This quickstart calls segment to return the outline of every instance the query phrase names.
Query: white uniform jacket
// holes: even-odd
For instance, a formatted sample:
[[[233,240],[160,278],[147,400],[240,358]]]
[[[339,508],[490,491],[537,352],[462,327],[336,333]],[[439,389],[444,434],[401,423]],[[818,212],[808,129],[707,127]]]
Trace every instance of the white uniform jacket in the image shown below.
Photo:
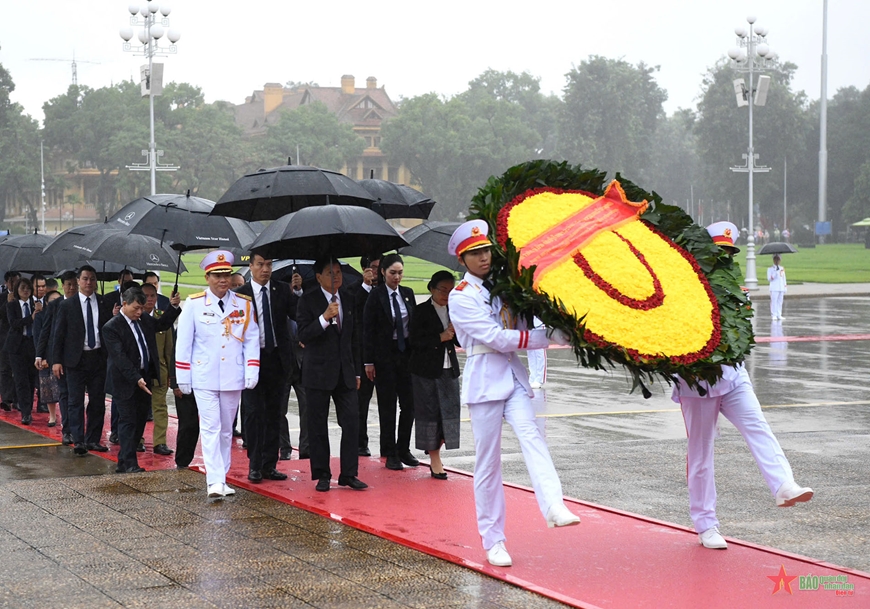
[[[703,397],[705,398],[718,397],[728,394],[740,385],[745,383],[751,385],[751,381],[743,363],[736,366],[724,365],[722,367],[723,377],[712,386],[705,382],[701,382],[700,386],[706,390],[706,394],[702,397],[696,389],[690,389],[684,380],[680,379],[678,383],[674,385],[672,392],[672,401],[680,404],[680,397],[697,398]]]
[[[786,275],[783,267],[775,265],[767,268],[767,277],[769,284],[769,291],[774,291],[787,292],[787,286]]]
[[[503,309],[501,299],[497,297],[490,302],[490,295],[480,279],[467,272],[464,278],[449,295],[450,316],[460,345],[466,350],[467,358],[463,373],[461,400],[462,404],[473,404],[490,401],[506,400],[514,391],[514,375],[531,398],[534,394],[529,385],[528,375],[525,367],[516,354],[518,350],[547,348],[549,344],[546,328],[526,330],[523,320],[516,323],[515,318],[507,309]]]
[[[178,385],[189,384],[195,390],[231,391],[244,389],[246,379],[258,379],[260,364],[259,329],[254,317],[254,312],[251,300],[244,296],[230,291],[224,296],[225,306],[222,312],[219,306],[218,298],[208,290],[187,297],[178,322],[176,348],[176,377]]]

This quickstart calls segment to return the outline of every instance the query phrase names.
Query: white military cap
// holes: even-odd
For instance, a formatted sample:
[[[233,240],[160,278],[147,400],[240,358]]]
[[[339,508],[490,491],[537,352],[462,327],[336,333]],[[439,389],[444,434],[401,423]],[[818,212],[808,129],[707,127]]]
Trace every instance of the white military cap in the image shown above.
[[[471,220],[462,224],[455,230],[450,239],[448,245],[448,254],[459,256],[468,251],[488,247],[492,245],[488,237],[489,226],[485,220]]]
[[[734,240],[739,234],[737,227],[733,223],[726,221],[720,221],[707,226],[706,229],[710,235],[715,244],[723,248],[731,250],[732,253],[737,253],[741,250],[734,246]]]
[[[204,257],[200,264],[200,268],[204,271],[206,275],[213,273],[233,273],[232,266],[234,262],[234,257],[231,252],[224,250],[215,250]]]

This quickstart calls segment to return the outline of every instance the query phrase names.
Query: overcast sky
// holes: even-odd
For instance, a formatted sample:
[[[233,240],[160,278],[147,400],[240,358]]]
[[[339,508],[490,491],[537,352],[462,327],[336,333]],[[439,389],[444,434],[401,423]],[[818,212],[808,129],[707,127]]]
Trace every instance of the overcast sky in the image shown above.
[[[753,13],[769,29],[768,42],[782,58],[798,65],[795,87],[813,98],[819,97],[823,0],[632,0],[495,2],[488,0],[422,2],[383,0],[378,2],[255,0],[244,2],[221,0],[153,0],[171,6],[171,27],[180,31],[179,53],[165,58],[165,81],[183,81],[202,87],[207,101],[222,99],[238,103],[267,82],[314,81],[323,86],[339,86],[341,74],[353,74],[359,87],[374,75],[394,100],[434,91],[448,96],[465,90],[468,82],[486,69],[526,71],[540,77],[543,91],[561,93],[567,71],[592,54],[661,66],[656,81],[669,93],[666,110],[695,106],[702,74],[735,44],[734,29]],[[71,59],[77,58],[79,83],[96,89],[138,75],[142,57],[123,52],[119,29],[130,24],[126,0],[12,0],[4,3],[0,19],[0,61],[11,73],[17,88],[12,97],[31,115],[42,120],[42,103],[65,92],[71,81]],[[829,97],[840,87],[854,85],[863,90],[870,82],[870,3],[866,0],[829,0]],[[58,59],[62,61],[36,61],[32,58]]]

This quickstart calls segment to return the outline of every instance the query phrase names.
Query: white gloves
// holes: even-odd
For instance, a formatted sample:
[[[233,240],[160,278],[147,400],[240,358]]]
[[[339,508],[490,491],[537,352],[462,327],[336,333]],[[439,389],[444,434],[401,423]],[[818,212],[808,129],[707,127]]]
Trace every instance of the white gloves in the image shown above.
[[[558,329],[551,329],[548,335],[549,339],[554,343],[562,346],[566,346],[571,344],[570,336],[562,330]]]
[[[257,385],[258,383],[258,379],[256,378],[246,378],[245,381],[245,388],[246,390],[250,390],[254,389]]]
[[[192,385],[190,384],[179,384],[178,386],[180,391],[185,395],[190,395],[192,392]]]

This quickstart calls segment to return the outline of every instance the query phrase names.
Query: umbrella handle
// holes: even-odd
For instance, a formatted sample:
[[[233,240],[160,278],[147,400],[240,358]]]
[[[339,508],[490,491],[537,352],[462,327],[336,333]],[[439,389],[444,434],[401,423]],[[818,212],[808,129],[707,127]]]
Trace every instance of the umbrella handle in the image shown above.
[[[181,253],[179,250],[178,255],[178,262],[175,281],[172,295],[178,294],[178,281],[180,273],[181,259]]]

